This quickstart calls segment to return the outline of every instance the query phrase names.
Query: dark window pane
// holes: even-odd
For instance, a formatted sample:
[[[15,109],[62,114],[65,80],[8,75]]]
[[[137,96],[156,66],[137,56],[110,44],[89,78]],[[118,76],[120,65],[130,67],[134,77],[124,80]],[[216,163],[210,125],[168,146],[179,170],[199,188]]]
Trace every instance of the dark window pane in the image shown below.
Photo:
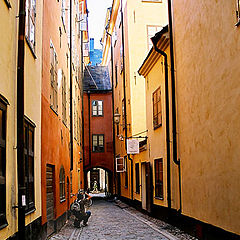
[[[33,152],[33,133],[30,129],[29,134],[29,150]]]
[[[5,148],[0,147],[0,176],[6,177],[5,176],[5,160],[6,162],[5,155]]]
[[[2,140],[3,136],[3,112],[0,108],[0,137]]]

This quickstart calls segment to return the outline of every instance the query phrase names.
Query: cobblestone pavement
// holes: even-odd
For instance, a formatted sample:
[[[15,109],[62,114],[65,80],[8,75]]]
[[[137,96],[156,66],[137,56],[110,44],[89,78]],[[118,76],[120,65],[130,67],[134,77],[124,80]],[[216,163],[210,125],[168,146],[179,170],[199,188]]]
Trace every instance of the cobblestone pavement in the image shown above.
[[[154,222],[152,218],[147,218],[141,213],[125,204],[117,204],[110,202],[102,200],[97,200],[99,201],[94,201],[94,203],[90,210],[92,214],[86,227],[76,228],[73,227],[73,219],[71,218],[61,230],[60,232],[52,236],[50,240],[80,240],[108,240],[113,239],[126,240],[130,239],[147,240],[152,240],[156,239],[163,240],[192,239],[196,239],[178,231],[178,235],[172,233],[176,233],[176,228],[174,232],[165,230],[166,226],[161,222],[163,224],[159,224],[159,222]]]

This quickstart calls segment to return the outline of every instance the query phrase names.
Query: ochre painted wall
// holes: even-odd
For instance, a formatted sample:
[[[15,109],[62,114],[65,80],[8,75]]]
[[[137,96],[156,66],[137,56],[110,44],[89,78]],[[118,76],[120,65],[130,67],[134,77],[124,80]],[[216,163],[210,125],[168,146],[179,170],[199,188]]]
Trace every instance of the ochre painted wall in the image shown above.
[[[0,27],[2,34],[0,49],[0,72],[1,76],[0,87],[0,94],[8,100],[9,104],[7,107],[7,123],[6,156],[6,213],[8,226],[0,230],[0,239],[6,239],[10,237],[18,231],[18,214],[17,209],[13,209],[12,206],[17,206],[18,193],[17,170],[17,152],[16,148],[17,134],[17,71],[17,54],[18,25],[19,21],[16,17],[19,13],[19,1],[11,1],[11,8],[8,9],[5,2],[1,0],[0,5],[1,18]],[[34,192],[35,206],[36,210],[26,216],[26,226],[41,216],[41,140],[41,99],[40,95],[41,87],[42,35],[42,3],[37,1],[36,10],[36,30],[35,39],[36,43],[35,52],[37,59],[35,59],[28,45],[25,40],[25,57],[24,61],[25,67],[24,82],[25,86],[24,113],[36,126],[34,130]],[[30,104],[34,101],[34,105]]]
[[[73,86],[73,98],[72,102],[73,106],[73,170],[70,171],[70,90],[70,73],[69,52],[67,32],[67,27],[68,11],[66,11],[65,28],[61,17],[62,11],[62,6],[61,2],[55,1],[45,2],[44,7],[43,25],[44,29],[43,34],[43,44],[42,87],[42,224],[46,223],[46,168],[47,164],[54,166],[54,177],[55,181],[54,192],[54,202],[55,220],[69,209],[69,205],[74,199],[70,192],[69,200],[67,194],[67,178],[71,186],[70,174],[72,174],[72,194],[76,194],[79,188],[83,188],[83,172],[82,159],[82,140],[77,138],[75,126],[78,121],[74,118],[75,108],[78,110],[78,116],[81,117],[82,104],[81,103],[80,85],[76,81],[76,77],[81,76],[76,70],[79,66],[80,56],[80,39],[77,33],[77,23],[73,25],[73,34],[75,37],[75,43],[73,53],[73,63],[74,67],[72,72]],[[51,84],[50,75],[50,43],[51,41],[57,54],[58,66],[58,110],[56,114],[50,107],[50,88]],[[63,71],[66,78],[66,111],[67,121],[63,124],[62,111],[62,82],[61,71]],[[60,202],[59,175],[61,166],[63,166],[65,171],[65,195],[66,201]],[[60,39],[59,27],[61,27],[62,34]],[[72,9],[76,10],[75,4]],[[79,128],[79,132],[83,131]]]
[[[240,112],[239,108],[240,94],[239,78],[240,74],[239,61],[240,39],[240,29],[236,25],[236,0],[222,1],[191,1],[173,0],[173,7],[176,72],[176,79],[178,130],[178,155],[181,160],[182,172],[182,190],[183,214],[240,235],[240,176],[239,172],[240,164],[239,158],[240,154],[239,142],[240,130]]]

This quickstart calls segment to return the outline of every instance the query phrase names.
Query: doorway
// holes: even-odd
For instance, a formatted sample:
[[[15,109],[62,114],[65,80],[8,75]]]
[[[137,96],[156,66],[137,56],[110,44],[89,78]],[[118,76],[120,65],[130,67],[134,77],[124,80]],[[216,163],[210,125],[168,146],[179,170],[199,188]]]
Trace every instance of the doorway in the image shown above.
[[[55,217],[54,210],[54,171],[54,166],[50,165],[47,165],[46,168],[46,205],[47,223],[47,236],[48,236],[55,232],[54,223],[54,215]]]
[[[141,178],[142,194],[141,198],[142,200],[142,208],[150,213],[151,212],[153,199],[152,198],[152,172],[150,162],[145,162],[141,164]]]

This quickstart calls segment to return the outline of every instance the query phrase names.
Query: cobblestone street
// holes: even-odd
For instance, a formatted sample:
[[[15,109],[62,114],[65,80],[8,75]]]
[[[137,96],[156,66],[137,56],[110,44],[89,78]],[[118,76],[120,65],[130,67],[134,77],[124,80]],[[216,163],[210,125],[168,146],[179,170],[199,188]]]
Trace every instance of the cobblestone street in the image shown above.
[[[163,229],[166,224],[161,226],[156,222],[151,221],[151,219],[143,217],[145,215],[133,209],[124,204],[116,205],[115,203],[109,202],[102,200],[97,200],[99,201],[94,201],[94,203],[90,210],[92,213],[87,227],[82,227],[78,229],[73,227],[73,221],[71,218],[61,230],[60,232],[52,236],[49,240],[64,240],[71,239],[69,240],[81,239],[85,240],[94,239],[139,239],[158,239],[162,240],[191,239],[195,239],[179,231],[175,231],[175,236]],[[177,237],[176,232],[178,235]]]

